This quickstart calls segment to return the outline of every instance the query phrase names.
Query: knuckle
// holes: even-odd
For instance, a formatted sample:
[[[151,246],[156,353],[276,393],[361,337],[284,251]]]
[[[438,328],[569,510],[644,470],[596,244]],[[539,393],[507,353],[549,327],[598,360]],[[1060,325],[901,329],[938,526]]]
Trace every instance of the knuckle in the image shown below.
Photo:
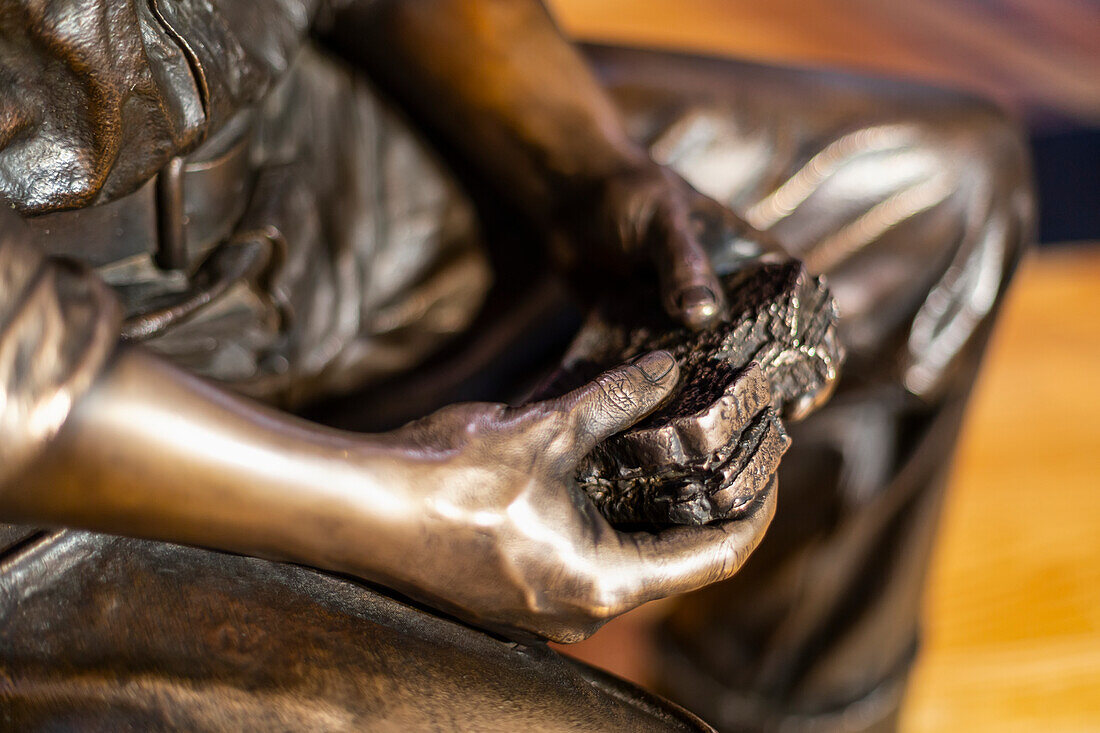
[[[562,420],[562,415],[554,411],[545,409],[540,406],[536,409],[534,408],[528,409],[522,413],[522,427],[525,431],[536,434],[552,432],[558,429],[558,425]]]
[[[586,615],[594,621],[603,622],[621,613],[624,609],[624,595],[620,584],[600,575],[595,575],[588,579],[583,597],[583,602]]]
[[[597,378],[597,387],[599,391],[601,407],[613,415],[622,415],[631,414],[638,409],[638,396],[636,387],[623,371],[617,370],[606,373]]]
[[[575,421],[569,413],[564,411],[543,411],[528,422],[526,435],[530,444],[539,446],[549,457],[571,455],[576,444]]]

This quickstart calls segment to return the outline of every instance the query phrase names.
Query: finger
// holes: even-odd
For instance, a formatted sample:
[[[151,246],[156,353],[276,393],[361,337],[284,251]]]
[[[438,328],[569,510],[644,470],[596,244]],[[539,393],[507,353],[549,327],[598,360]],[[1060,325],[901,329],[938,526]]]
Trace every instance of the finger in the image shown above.
[[[733,576],[760,542],[775,513],[777,480],[773,477],[766,488],[759,493],[747,513],[738,519],[710,525],[672,528],[656,533],[631,533],[623,535],[625,564],[631,565],[616,570],[631,579],[631,594],[628,605],[632,606],[676,594],[692,591]]]
[[[578,457],[586,454],[601,441],[631,426],[657,408],[670,394],[678,379],[679,369],[674,357],[668,352],[661,350],[647,353],[627,363],[606,371],[587,384],[550,402],[548,406],[567,413],[576,436],[575,446]]]
[[[709,256],[693,232],[686,211],[675,210],[665,212],[657,218],[657,237],[653,253],[655,263],[660,277],[662,294],[666,310],[675,319],[694,330],[706,328],[719,320],[725,308],[724,292],[712,266]]]

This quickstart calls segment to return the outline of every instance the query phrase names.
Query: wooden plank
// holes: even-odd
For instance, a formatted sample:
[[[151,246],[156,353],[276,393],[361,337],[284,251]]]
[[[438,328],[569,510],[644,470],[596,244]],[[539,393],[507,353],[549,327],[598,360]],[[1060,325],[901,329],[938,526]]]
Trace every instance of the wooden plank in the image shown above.
[[[917,670],[905,714],[905,731],[970,730],[1097,730],[1100,726],[1100,424],[1100,248],[1081,249],[1045,252],[1027,263],[1008,302],[974,398],[962,442],[930,580],[926,648]]]

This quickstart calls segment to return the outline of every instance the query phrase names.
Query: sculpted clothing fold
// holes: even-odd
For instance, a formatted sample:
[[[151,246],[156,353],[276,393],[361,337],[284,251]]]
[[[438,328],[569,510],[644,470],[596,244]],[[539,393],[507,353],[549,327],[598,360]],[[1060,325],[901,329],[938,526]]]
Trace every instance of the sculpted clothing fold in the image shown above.
[[[220,128],[237,110],[261,100],[275,79],[285,73],[302,43],[317,5],[316,0],[250,0],[246,3],[203,0],[87,0],[80,2],[51,3],[15,0],[0,8],[0,89],[18,89],[21,93],[0,95],[0,195],[13,202],[22,215],[95,204],[132,192],[175,156],[196,147],[210,131]]]
[[[246,394],[289,406],[371,382],[414,365],[471,323],[491,282],[470,204],[424,143],[360,76],[324,52],[308,37],[312,24],[328,8],[313,0],[206,1],[196,0],[110,0],[47,4],[21,0],[0,10],[0,88],[21,92],[0,94],[0,192],[26,220],[43,251],[90,263],[120,296],[129,333],[177,364]],[[226,243],[262,239],[268,263],[258,274],[210,286],[203,268]],[[168,223],[163,184],[177,170],[182,261],[163,264]],[[202,285],[220,294],[210,302],[171,318],[162,314],[203,298]]]

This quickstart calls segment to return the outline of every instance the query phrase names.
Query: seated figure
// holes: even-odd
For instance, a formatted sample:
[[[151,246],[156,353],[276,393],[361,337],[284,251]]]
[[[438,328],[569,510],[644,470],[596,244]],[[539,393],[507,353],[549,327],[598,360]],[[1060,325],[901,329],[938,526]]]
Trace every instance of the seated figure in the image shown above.
[[[609,619],[650,600],[681,594],[661,629],[663,691],[711,724],[727,730],[890,730],[916,649],[919,596],[959,421],[1001,296],[1031,232],[1032,198],[1020,136],[994,108],[957,94],[873,80],[626,49],[573,47],[535,0],[290,0],[15,2],[0,14],[0,322],[0,522],[0,722],[16,729],[242,729],[699,730],[707,725],[684,708],[552,652],[541,640],[579,641]],[[597,443],[645,418],[674,390],[680,370],[668,352],[651,352],[559,397],[513,407],[469,398],[517,399],[576,322],[549,269],[563,275],[581,305],[645,282],[671,318],[692,329],[712,328],[727,312],[718,278],[742,262],[779,253],[803,260],[836,294],[847,361],[832,401],[790,429],[793,442],[777,473],[741,515],[727,521],[642,532],[611,526],[576,486],[574,470]]]

